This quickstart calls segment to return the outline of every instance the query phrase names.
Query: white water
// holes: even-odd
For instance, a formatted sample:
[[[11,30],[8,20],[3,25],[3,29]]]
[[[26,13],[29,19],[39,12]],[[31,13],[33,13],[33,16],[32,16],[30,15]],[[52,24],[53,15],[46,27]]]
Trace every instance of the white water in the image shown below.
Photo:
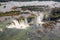
[[[20,24],[17,20],[13,20],[13,23],[12,23],[8,26],[5,27],[10,28],[22,29],[25,29],[30,26],[28,24],[23,21],[25,20],[21,20]]]
[[[3,30],[1,27],[0,29],[1,33]]]
[[[43,24],[45,22],[42,21],[44,16],[44,15],[41,11],[38,15],[37,20],[37,24]]]

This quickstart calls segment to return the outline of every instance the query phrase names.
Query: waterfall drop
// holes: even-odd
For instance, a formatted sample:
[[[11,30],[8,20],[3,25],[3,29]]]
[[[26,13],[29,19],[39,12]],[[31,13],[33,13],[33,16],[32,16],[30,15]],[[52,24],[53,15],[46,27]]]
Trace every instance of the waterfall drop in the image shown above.
[[[22,29],[25,29],[30,26],[23,20],[22,19],[19,23],[17,20],[12,20],[13,22],[8,26],[5,27],[10,28]]]

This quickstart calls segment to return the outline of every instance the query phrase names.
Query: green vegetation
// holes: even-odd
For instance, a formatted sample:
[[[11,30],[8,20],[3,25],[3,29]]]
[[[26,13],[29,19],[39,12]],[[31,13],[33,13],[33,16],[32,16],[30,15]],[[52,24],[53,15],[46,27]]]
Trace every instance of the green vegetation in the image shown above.
[[[43,11],[43,8],[39,6],[23,6],[22,8],[21,6],[22,10],[26,10],[35,11]]]
[[[7,20],[7,21],[0,22],[0,28],[6,28],[6,25],[10,25],[12,21],[11,20]]]
[[[30,36],[35,34],[32,34],[32,32],[36,30],[35,28],[32,28],[32,27],[27,29],[27,30],[22,30],[22,29],[8,29],[6,28],[6,29],[5,28],[3,32],[0,32],[0,40],[31,40],[31,38],[32,36]],[[42,38],[42,40],[49,40],[49,37],[47,33],[44,37],[41,37]],[[59,40],[60,38],[59,37],[55,37],[55,36],[53,37],[54,40]],[[36,39],[37,40],[37,37],[33,37],[33,40]],[[27,33],[30,33],[28,36]],[[38,38],[38,40],[41,40]],[[31,34],[31,35],[30,34]]]
[[[52,8],[50,18],[54,19],[57,20],[55,19],[60,19],[60,8]]]
[[[0,32],[0,40],[26,40],[27,38],[26,39],[27,36],[25,34],[25,30],[21,30],[15,29],[6,29],[2,32]]]
[[[31,17],[37,17],[37,15],[35,14],[31,14]]]
[[[0,17],[3,16],[10,16],[19,15],[20,13],[20,11],[12,11],[8,12],[4,12],[6,13],[0,12]]]
[[[56,18],[60,17],[60,15],[56,15],[58,14],[54,15],[51,15],[52,18]]]
[[[20,16],[18,20],[19,23],[21,20],[25,20],[23,16]]]

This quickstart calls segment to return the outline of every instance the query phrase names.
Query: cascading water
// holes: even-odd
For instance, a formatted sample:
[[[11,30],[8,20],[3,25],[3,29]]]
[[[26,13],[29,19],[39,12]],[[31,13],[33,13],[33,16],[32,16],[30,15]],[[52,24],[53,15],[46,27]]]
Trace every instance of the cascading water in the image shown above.
[[[45,22],[42,21],[44,17],[44,14],[43,13],[39,13],[37,19],[37,24],[43,24]]]
[[[8,26],[5,27],[10,28],[22,29],[25,29],[30,26],[23,20],[22,19],[19,23],[17,20],[12,20],[13,22]]]
[[[22,19],[19,23],[17,20],[12,20],[13,22],[8,26],[5,27],[9,28],[13,28],[22,29],[26,29],[24,28],[29,27],[29,25],[27,21],[27,20],[26,16],[23,21]],[[43,26],[41,25],[45,22],[42,21],[44,17],[44,13],[42,12],[36,12],[39,13],[36,19],[36,24],[39,25],[39,23],[41,28]]]
[[[40,11],[36,19],[36,23],[37,27],[39,27],[40,30],[43,31],[43,25],[41,25],[45,23],[42,21],[44,17],[44,14],[41,12]]]

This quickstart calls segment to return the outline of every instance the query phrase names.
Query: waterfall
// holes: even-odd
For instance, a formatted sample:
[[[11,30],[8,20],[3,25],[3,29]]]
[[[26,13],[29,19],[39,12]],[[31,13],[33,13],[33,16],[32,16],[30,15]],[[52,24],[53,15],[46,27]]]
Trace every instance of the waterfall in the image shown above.
[[[27,29],[25,28],[29,27],[29,23],[28,25],[27,20],[23,21],[25,20],[21,20],[20,25],[21,29]]]
[[[44,17],[44,14],[43,13],[39,13],[37,17],[37,24],[43,24],[45,22],[42,21]]]
[[[27,18],[25,18],[25,23],[28,24]]]
[[[12,20],[13,22],[9,25],[5,26],[8,28],[12,28],[21,29],[27,29],[25,28],[29,27],[29,23],[28,25],[24,20],[22,20],[19,22],[16,20]]]
[[[40,30],[43,31],[43,25],[41,25],[45,23],[42,21],[44,17],[44,14],[40,12],[37,17],[36,21],[37,27],[39,27]]]
[[[17,20],[12,20],[12,23],[11,24],[6,26],[8,28],[19,28],[19,24]]]

